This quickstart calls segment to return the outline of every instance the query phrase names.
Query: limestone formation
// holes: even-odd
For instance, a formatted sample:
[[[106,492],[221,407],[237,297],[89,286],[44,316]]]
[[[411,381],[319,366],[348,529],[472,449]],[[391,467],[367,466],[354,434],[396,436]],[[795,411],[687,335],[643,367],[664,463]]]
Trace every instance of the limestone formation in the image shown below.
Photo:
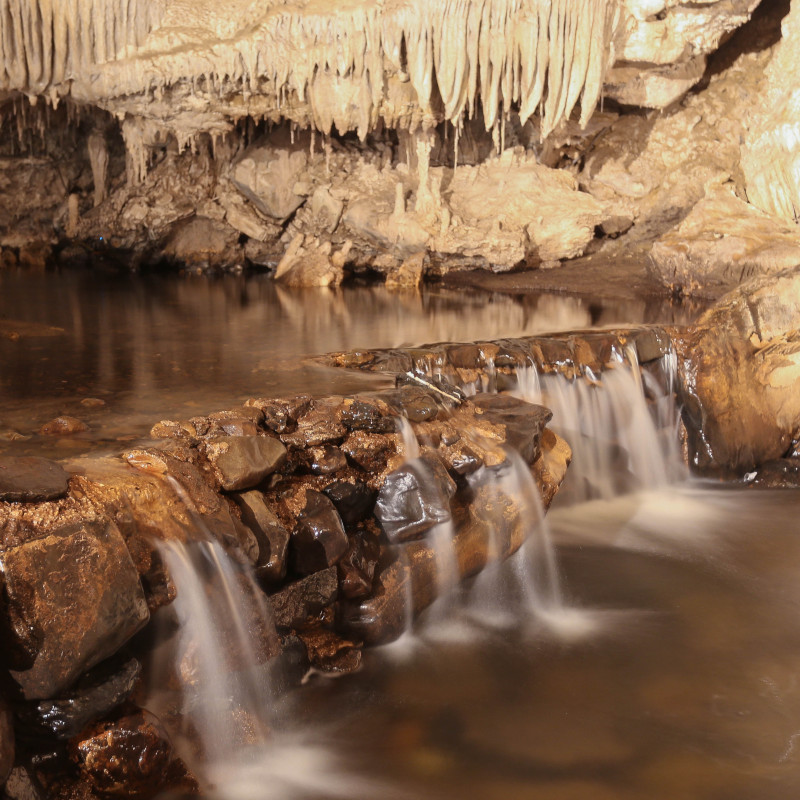
[[[682,385],[684,412],[689,438],[689,461],[699,469],[745,473],[768,461],[781,458],[792,450],[800,433],[800,341],[796,324],[800,316],[800,268],[796,267],[771,278],[758,278],[747,282],[724,297],[700,319],[679,347],[684,362]]]
[[[800,87],[800,65],[797,54],[800,43],[800,4],[794,0],[789,13],[782,22],[782,38],[766,71],[767,81],[766,90],[754,108],[750,109],[745,145],[742,154],[742,167],[746,181],[748,198],[755,206],[788,222],[797,223],[800,218]]]

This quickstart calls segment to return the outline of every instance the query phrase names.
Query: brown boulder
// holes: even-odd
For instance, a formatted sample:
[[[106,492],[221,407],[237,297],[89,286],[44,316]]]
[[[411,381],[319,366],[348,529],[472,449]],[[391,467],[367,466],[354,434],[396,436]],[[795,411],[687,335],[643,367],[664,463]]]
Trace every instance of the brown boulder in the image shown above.
[[[51,698],[66,688],[85,670],[114,653],[149,620],[149,613],[138,575],[119,530],[111,521],[90,520],[80,524],[67,526],[53,531],[48,535],[5,550],[0,556],[0,563],[5,580],[7,624],[13,632],[17,645],[32,658],[32,668],[11,672],[28,699]]]

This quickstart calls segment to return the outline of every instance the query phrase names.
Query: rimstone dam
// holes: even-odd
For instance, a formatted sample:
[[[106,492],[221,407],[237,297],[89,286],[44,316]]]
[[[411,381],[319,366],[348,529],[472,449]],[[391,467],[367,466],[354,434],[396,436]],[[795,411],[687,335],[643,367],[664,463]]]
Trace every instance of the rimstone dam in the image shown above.
[[[3,800],[220,799],[630,800],[790,800],[800,786],[800,1],[786,0],[0,0],[0,792]]]

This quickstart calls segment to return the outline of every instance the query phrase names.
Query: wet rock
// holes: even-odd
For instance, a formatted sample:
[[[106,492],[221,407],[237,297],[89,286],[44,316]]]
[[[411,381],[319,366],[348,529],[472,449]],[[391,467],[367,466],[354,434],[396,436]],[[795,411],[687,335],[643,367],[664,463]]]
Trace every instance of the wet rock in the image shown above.
[[[277,266],[274,277],[286,286],[301,287],[318,287],[337,286],[343,281],[345,257],[341,252],[331,254],[330,245],[319,247],[312,246],[303,248],[303,237],[301,233],[291,244]]]
[[[44,458],[20,456],[0,456],[0,501],[25,502],[35,502],[56,499],[65,495],[68,488],[69,474],[58,463]]]
[[[373,578],[380,554],[380,546],[376,537],[366,532],[362,531],[350,537],[350,546],[347,552],[337,565],[341,593],[345,598],[350,599],[368,596],[372,588]]]
[[[303,631],[298,634],[306,648],[310,665],[324,673],[343,674],[353,673],[361,666],[361,647],[354,642],[344,638],[337,634],[324,628],[318,627],[310,630]]]
[[[317,400],[310,409],[297,418],[297,429],[291,433],[282,435],[282,440],[288,445],[298,448],[306,448],[326,444],[339,443],[347,435],[347,428],[341,423],[342,403],[335,401]]]
[[[106,406],[106,402],[100,398],[90,397],[86,397],[88,398],[83,398],[80,402],[81,405],[87,408],[101,408]]]
[[[374,506],[376,495],[375,491],[362,482],[336,481],[323,489],[326,496],[332,501],[345,525],[353,525],[365,519]]]
[[[389,272],[386,276],[385,283],[387,288],[402,289],[416,289],[419,285],[422,279],[426,260],[427,260],[427,253],[423,250],[404,259],[398,268]]]
[[[342,413],[342,422],[349,430],[359,430],[374,433],[390,433],[396,430],[396,420],[383,414],[379,408],[371,403],[356,399],[347,405]]]
[[[3,696],[0,694],[0,789],[4,785],[13,767],[15,755],[15,743],[13,721],[12,713]]]
[[[109,521],[95,520],[54,530],[47,536],[5,550],[0,556],[5,582],[8,624],[20,649],[33,658],[31,669],[11,672],[28,699],[51,698],[64,690],[85,670],[111,655],[148,621],[149,613],[138,575],[119,530]]]
[[[412,422],[420,422],[436,418],[439,408],[435,398],[431,394],[420,387],[409,385],[400,387],[400,402],[403,414]]]
[[[305,395],[300,395],[290,399],[250,399],[246,405],[261,410],[264,416],[264,425],[271,430],[280,434],[292,429],[298,418],[307,413],[312,406],[312,397]]]
[[[485,395],[481,394],[472,398],[472,402],[484,412],[483,416],[493,423],[504,426],[506,437],[506,444],[518,451],[525,461],[530,464],[538,458],[540,452],[539,438],[543,429],[552,417],[552,412],[545,408],[508,395]]]
[[[48,733],[62,740],[68,740],[78,735],[91,721],[104,717],[130,697],[141,675],[141,666],[135,658],[123,663],[102,664],[84,675],[75,687],[68,694],[52,700],[42,700],[32,708],[20,712],[21,719],[35,728]]]
[[[257,577],[271,583],[278,582],[285,577],[287,565],[287,551],[289,540],[289,533],[269,507],[262,493],[256,490],[233,495],[241,510],[243,522],[250,528],[258,541],[258,555],[255,566]]]
[[[64,436],[82,432],[88,431],[89,427],[85,423],[78,419],[70,416],[60,416],[44,424],[39,430],[39,435],[54,436]]]
[[[149,797],[169,783],[167,779],[175,758],[167,732],[157,717],[144,709],[111,722],[104,722],[89,729],[71,745],[72,756],[95,790],[108,795],[126,797]]]
[[[307,451],[310,457],[310,463],[309,465],[311,472],[317,475],[327,475],[344,469],[347,465],[347,459],[344,453],[339,447],[330,446],[312,447]]]
[[[293,570],[305,575],[322,570],[335,564],[346,552],[349,545],[340,516],[330,499],[320,492],[309,490],[306,494],[306,505],[299,515],[291,536],[290,559]]]
[[[231,437],[236,436],[240,437],[245,436],[256,436],[259,430],[259,426],[254,421],[240,418],[230,418],[217,421],[216,426],[226,435]]]
[[[394,441],[385,435],[373,434],[362,431],[353,431],[341,445],[342,450],[353,464],[371,476],[376,476],[383,472],[388,462],[397,453]]]
[[[218,472],[223,490],[230,491],[251,488],[258,485],[262,480],[281,466],[286,458],[286,449],[280,441],[268,436],[230,436],[226,437],[214,437],[206,442],[206,454]]]
[[[434,526],[451,520],[450,499],[454,494],[456,487],[440,459],[431,453],[410,461],[388,475],[379,492],[375,507],[375,515],[390,541],[399,542],[417,538]]]
[[[800,458],[794,457],[792,458],[776,459],[765,463],[755,472],[747,476],[749,484],[763,488],[800,488]]]
[[[287,585],[278,592],[270,596],[275,624],[278,629],[301,629],[311,619],[318,617],[321,611],[332,604],[337,598],[338,587],[336,566],[332,566]]]

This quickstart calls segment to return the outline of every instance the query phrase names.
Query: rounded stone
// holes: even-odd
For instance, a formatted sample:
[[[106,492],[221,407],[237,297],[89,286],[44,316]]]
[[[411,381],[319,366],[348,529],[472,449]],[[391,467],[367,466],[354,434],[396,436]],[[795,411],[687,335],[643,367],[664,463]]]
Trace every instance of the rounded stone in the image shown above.
[[[68,489],[69,474],[56,462],[44,458],[29,456],[0,456],[0,501],[25,502],[35,502],[58,499],[66,494]]]

